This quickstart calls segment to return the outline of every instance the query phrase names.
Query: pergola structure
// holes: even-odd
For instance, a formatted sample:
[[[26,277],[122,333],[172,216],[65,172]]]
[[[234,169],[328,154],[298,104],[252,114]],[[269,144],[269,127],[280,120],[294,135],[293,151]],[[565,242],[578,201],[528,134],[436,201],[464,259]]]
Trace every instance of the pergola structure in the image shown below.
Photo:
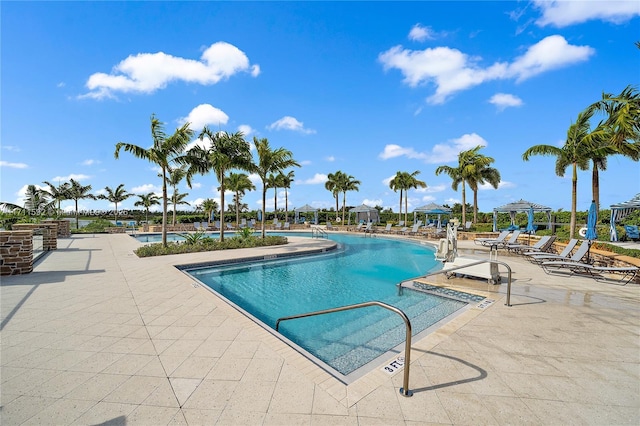
[[[350,224],[351,218],[351,213],[356,213],[356,218],[355,222],[357,223],[361,221],[372,222],[379,223],[379,212],[376,208],[372,207],[363,204],[349,210],[349,215],[348,224]]]
[[[414,217],[413,219],[413,223],[416,223],[417,213],[421,213],[425,214],[425,223],[428,215],[437,215],[437,228],[441,228],[441,215],[452,215],[452,209],[433,203],[431,203],[414,209],[413,213]]]
[[[498,207],[493,209],[493,231],[497,233],[497,217],[498,213],[509,213],[511,221],[511,225],[515,225],[515,217],[518,212],[528,212],[532,206],[534,212],[545,212],[547,215],[549,230],[551,227],[551,208],[521,199],[521,200]]]
[[[616,228],[615,223],[623,219],[636,209],[640,209],[640,193],[638,193],[630,200],[622,203],[616,204],[610,206],[611,210],[610,227],[610,241],[618,241],[617,231]]]
[[[314,213],[314,221],[313,223],[317,225],[318,223],[318,209],[315,208],[307,204],[305,204],[305,205],[299,208],[294,209],[295,213],[295,223],[299,223],[299,214],[302,213]]]

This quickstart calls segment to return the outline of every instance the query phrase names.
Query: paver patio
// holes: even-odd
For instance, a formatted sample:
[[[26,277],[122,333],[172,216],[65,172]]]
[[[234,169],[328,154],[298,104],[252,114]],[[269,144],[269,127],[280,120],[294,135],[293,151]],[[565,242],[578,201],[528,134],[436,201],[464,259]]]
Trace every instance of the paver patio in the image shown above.
[[[59,250],[48,253],[29,275],[1,278],[0,384],[1,425],[42,424],[182,424],[335,425],[502,424],[640,424],[640,285],[600,283],[588,278],[547,276],[538,267],[512,255],[500,257],[514,269],[511,308],[504,305],[506,285],[493,286],[477,281],[469,285],[455,279],[448,282],[485,294],[496,301],[485,309],[472,307],[435,332],[413,344],[410,383],[414,397],[401,396],[402,372],[389,376],[377,369],[346,386],[175,268],[175,264],[207,261],[237,254],[230,251],[138,259],[131,251],[140,244],[127,235],[78,235],[58,241]],[[261,255],[276,250],[304,250],[325,240],[276,248],[255,249],[249,253]],[[459,241],[460,248],[482,259],[488,255],[469,242]]]

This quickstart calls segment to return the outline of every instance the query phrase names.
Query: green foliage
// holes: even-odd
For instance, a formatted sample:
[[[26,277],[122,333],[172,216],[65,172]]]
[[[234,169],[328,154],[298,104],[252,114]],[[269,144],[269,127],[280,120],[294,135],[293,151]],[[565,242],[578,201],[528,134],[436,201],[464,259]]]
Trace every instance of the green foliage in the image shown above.
[[[629,249],[617,246],[610,244],[599,242],[597,242],[592,245],[593,248],[597,249],[611,252],[636,258],[640,258],[640,250],[633,249]]]
[[[112,227],[115,225],[109,220],[100,218],[95,220],[94,220],[82,228],[72,230],[73,233],[102,233],[106,232],[105,228]]]
[[[236,232],[236,238],[245,239],[249,239],[253,237],[254,237],[254,230],[248,227],[244,227],[246,228],[242,228],[237,231]]]
[[[165,248],[161,243],[157,243],[143,246],[133,252],[140,257],[145,257],[165,255],[191,253],[207,251],[225,250],[243,248],[249,248],[271,246],[287,244],[288,241],[286,237],[274,236],[267,236],[263,239],[254,237],[244,238],[240,236],[236,236],[222,241],[216,239],[206,238],[201,239],[194,243],[178,242],[169,242]]]
[[[197,231],[193,233],[190,233],[180,234],[184,239],[185,237],[185,244],[193,245],[197,244],[203,240],[212,238],[208,237],[204,231]]]

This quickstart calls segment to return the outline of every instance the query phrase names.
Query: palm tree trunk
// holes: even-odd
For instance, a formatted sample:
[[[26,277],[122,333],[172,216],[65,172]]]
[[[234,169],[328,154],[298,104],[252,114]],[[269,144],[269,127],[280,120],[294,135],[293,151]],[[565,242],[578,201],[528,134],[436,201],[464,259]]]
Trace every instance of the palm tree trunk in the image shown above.
[[[399,216],[398,221],[399,223],[402,219],[402,207],[403,193],[401,188],[400,192],[399,209]]]
[[[598,214],[600,209],[599,200],[599,168],[595,160],[593,161],[592,180],[592,198],[595,202],[596,208],[596,214]]]
[[[235,202],[236,212],[236,226],[238,226],[240,222],[239,215],[239,194],[240,193],[236,192]]]
[[[277,219],[277,187],[274,187],[274,218]]]
[[[285,222],[288,222],[288,192],[286,186],[285,189]]]
[[[221,173],[220,179],[219,177],[221,196],[221,204],[220,209],[221,213],[220,230],[220,242],[224,242],[224,224],[225,226],[224,219],[224,195],[225,191],[224,180],[224,173]]]
[[[76,197],[75,202],[75,209],[76,225],[76,229],[79,230],[79,219],[78,204],[78,200]]]
[[[404,196],[405,204],[405,224],[407,223],[408,217],[408,190],[406,194],[405,192],[405,198]]]
[[[115,220],[117,224],[118,211],[117,204],[117,203],[118,202],[113,203],[115,204]]]
[[[342,223],[344,224],[345,219],[345,215],[346,199],[346,191],[343,191],[343,198],[342,215]]]
[[[577,164],[573,162],[572,185],[572,198],[571,205],[570,228],[570,234],[569,238],[572,239],[575,234],[576,222],[577,200]]]
[[[265,237],[265,221],[266,211],[265,207],[266,203],[266,191],[267,193],[266,185],[263,185],[262,198],[262,218],[261,218],[262,236],[263,240]]]
[[[165,247],[167,246],[167,232],[166,228],[167,220],[167,209],[168,207],[166,177],[166,170],[163,166],[162,170],[163,178],[162,194],[163,198],[163,205],[162,228],[162,246]]]
[[[474,192],[474,203],[473,222],[476,223],[477,223],[477,209],[478,211],[477,204],[477,196],[478,190],[476,189],[472,192]],[[462,224],[466,223],[466,221]]]
[[[466,185],[464,179],[462,182],[462,223],[466,223]]]
[[[336,222],[339,218],[339,196],[337,192],[334,195],[336,202]]]

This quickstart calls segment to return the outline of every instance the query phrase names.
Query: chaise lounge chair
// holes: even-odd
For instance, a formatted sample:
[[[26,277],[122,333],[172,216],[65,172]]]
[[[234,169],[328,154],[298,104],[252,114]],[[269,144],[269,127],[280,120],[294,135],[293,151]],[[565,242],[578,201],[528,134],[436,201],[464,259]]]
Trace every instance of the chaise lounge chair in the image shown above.
[[[474,239],[474,243],[480,245],[487,246],[491,246],[492,241],[493,242],[502,243],[506,238],[509,234],[509,231],[501,231],[497,238],[478,238]]]
[[[513,231],[513,232],[508,240],[500,241],[495,241],[490,244],[487,245],[490,246],[495,246],[498,248],[505,248],[509,245],[512,245],[517,244],[517,240],[521,233],[521,231],[517,230]]]
[[[546,273],[550,273],[556,270],[564,268],[569,268],[573,266],[577,266],[581,263],[582,259],[587,253],[589,249],[589,245],[587,242],[583,242],[577,250],[570,257],[566,259],[556,260],[551,260],[541,261],[540,264]]]
[[[510,252],[516,252],[520,253],[527,252],[545,252],[552,244],[556,237],[557,236],[542,236],[536,244],[532,245],[514,243],[516,244],[508,244],[504,247]]]
[[[540,263],[545,261],[564,260],[568,258],[578,242],[578,239],[571,239],[567,244],[563,250],[558,254],[543,252],[529,252],[523,253],[530,262],[536,263]]]
[[[385,233],[389,233],[391,232],[392,224],[393,223],[387,223],[385,228],[380,232]]]
[[[637,225],[625,225],[624,227],[627,238],[636,241],[640,240],[640,232]]]

